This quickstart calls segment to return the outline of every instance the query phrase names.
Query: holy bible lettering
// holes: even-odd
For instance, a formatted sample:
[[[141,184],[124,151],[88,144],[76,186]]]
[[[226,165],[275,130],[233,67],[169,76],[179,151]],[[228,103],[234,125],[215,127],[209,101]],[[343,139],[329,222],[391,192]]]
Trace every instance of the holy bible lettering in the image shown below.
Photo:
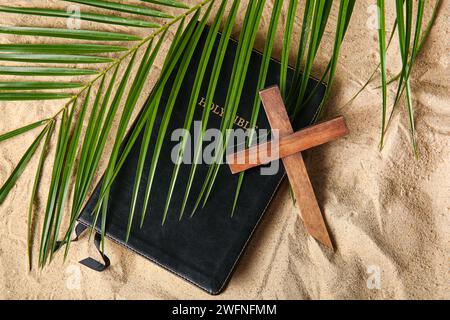
[[[250,123],[251,122],[242,117],[238,115],[236,115],[234,122],[235,125],[241,128],[245,129],[249,129]],[[211,112],[212,112],[220,117],[223,117],[225,111],[224,108],[213,102],[210,107]],[[197,105],[203,108],[205,107],[206,99],[205,97],[201,97]],[[257,129],[258,127],[256,124],[255,128]]]

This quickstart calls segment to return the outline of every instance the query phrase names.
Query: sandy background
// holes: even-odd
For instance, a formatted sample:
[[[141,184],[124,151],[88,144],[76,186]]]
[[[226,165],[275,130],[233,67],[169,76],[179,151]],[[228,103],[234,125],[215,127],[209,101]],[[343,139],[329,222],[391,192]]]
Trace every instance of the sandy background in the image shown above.
[[[362,93],[355,102],[344,108],[340,108],[361,87],[378,62],[377,32],[373,27],[373,0],[364,0],[357,3],[348,34],[343,47],[335,84],[326,119],[342,113],[346,118],[352,134],[345,139],[313,150],[306,154],[307,166],[337,249],[334,254],[325,251],[305,233],[302,223],[289,196],[286,182],[282,187],[245,253],[226,291],[216,298],[337,299],[346,298],[359,299],[450,298],[449,264],[450,260],[450,109],[449,2],[444,0],[437,22],[415,66],[412,83],[419,143],[420,160],[415,160],[411,153],[407,118],[403,108],[396,114],[383,151],[378,151],[381,97],[375,83]],[[76,245],[71,246],[71,255],[64,265],[60,257],[43,271],[28,272],[26,249],[27,208],[38,160],[34,158],[0,209],[0,298],[52,299],[127,299],[212,298],[207,294],[157,266],[108,241],[107,252],[113,263],[109,270],[100,274],[81,266],[76,262],[97,252],[84,236]],[[62,101],[51,102],[0,103],[0,133],[53,115],[63,105]],[[0,182],[5,181],[37,133],[35,131],[2,143],[0,147]],[[320,75],[330,51],[337,12],[335,7],[331,17],[331,27],[326,32],[314,74]],[[16,15],[0,14],[1,23],[21,25],[31,24],[54,25],[56,20],[47,18],[25,19]],[[399,57],[398,50],[394,45],[389,51],[390,75],[397,74]],[[2,4],[54,5],[55,1],[10,1],[0,0]],[[265,32],[263,27],[258,35],[256,48],[263,49]],[[42,189],[47,190],[51,167],[46,165]],[[281,33],[275,44],[275,58],[280,56],[282,38]],[[106,29],[102,25],[83,22],[82,27]],[[1,35],[1,43],[17,41],[13,36]],[[270,17],[267,9],[262,24],[267,27]],[[237,21],[235,37],[242,23],[242,15]],[[393,26],[393,14],[388,17],[387,26]],[[64,28],[64,19],[57,19],[57,24]],[[374,280],[380,271],[380,287]],[[41,207],[46,195],[44,191],[40,198]],[[64,8],[67,4],[57,1],[59,7]],[[296,40],[291,57],[295,54]],[[20,41],[30,41],[26,36]],[[0,77],[0,81],[11,78]]]

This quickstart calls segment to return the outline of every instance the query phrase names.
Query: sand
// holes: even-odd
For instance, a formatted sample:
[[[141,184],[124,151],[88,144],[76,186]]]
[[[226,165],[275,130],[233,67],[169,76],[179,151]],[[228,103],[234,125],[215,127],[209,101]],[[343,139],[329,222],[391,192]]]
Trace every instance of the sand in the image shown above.
[[[373,1],[365,0],[357,3],[348,34],[344,43],[335,83],[325,118],[344,115],[352,132],[349,137],[304,153],[315,190],[337,249],[334,254],[325,250],[306,234],[285,182],[274,200],[238,266],[226,292],[216,297],[212,297],[157,266],[111,242],[107,241],[107,251],[113,263],[109,270],[100,274],[77,264],[80,259],[96,253],[94,246],[84,237],[72,248],[67,262],[63,263],[60,254],[53,263],[42,271],[27,269],[26,236],[28,203],[38,159],[32,161],[0,209],[0,298],[7,299],[223,299],[426,299],[449,298],[450,198],[450,136],[449,45],[448,40],[450,7],[445,0],[429,39],[418,59],[412,77],[412,84],[420,154],[419,160],[415,160],[411,151],[407,118],[403,105],[395,116],[383,152],[378,151],[381,95],[374,82],[352,104],[342,108],[369,76],[378,62],[377,32],[373,27]],[[0,133],[52,115],[61,107],[61,101],[52,102],[0,102]],[[35,131],[2,143],[0,147],[0,181],[5,181],[35,135]],[[333,27],[326,31],[314,73],[320,76],[332,46]],[[44,26],[54,20],[41,18],[31,19],[1,13],[3,23],[28,24],[38,21]],[[389,51],[389,75],[395,75],[398,70],[399,50],[394,46]],[[45,168],[42,189],[48,188],[51,167],[49,161]],[[265,32],[261,30],[255,47],[261,49],[264,44]],[[276,40],[274,56],[280,57],[282,35]],[[8,1],[8,4],[38,4],[42,7],[42,1]],[[15,37],[2,35],[2,43],[13,42]],[[238,35],[243,16],[238,18],[234,36]],[[42,192],[38,206],[41,210],[46,194]],[[268,25],[269,13],[265,11],[262,24]],[[394,17],[390,13],[386,24],[392,26]],[[336,20],[337,8],[332,11],[331,22]],[[84,27],[96,27],[100,25],[82,22]],[[58,26],[64,26],[64,20],[58,19]],[[45,5],[55,5],[51,0]],[[391,86],[390,95],[396,90]]]

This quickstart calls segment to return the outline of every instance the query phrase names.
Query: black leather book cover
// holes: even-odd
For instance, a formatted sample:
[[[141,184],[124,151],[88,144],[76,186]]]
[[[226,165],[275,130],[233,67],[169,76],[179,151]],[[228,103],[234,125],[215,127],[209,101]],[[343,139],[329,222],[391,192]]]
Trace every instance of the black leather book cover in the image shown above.
[[[177,71],[175,70],[165,89],[149,148],[136,212],[129,241],[124,243],[130,209],[131,198],[142,137],[139,138],[111,189],[106,228],[106,236],[212,294],[218,294],[224,289],[241,255],[269,204],[284,176],[284,170],[280,160],[277,175],[262,175],[258,167],[246,172],[238,203],[233,217],[231,213],[239,175],[232,175],[227,165],[222,164],[210,197],[204,208],[199,208],[191,219],[190,214],[207,172],[208,164],[199,164],[184,218],[179,222],[179,215],[189,174],[190,165],[184,163],[181,169],[165,224],[161,224],[168,188],[174,165],[171,160],[171,150],[179,142],[171,141],[170,136],[173,130],[183,127],[187,106],[207,31],[206,29],[197,48],[176,102],[157,169],[145,222],[143,228],[139,228],[139,223],[149,168],[160,121],[170,92],[170,85]],[[250,65],[234,127],[246,128],[250,119],[262,56],[259,52],[254,51],[251,57]],[[228,46],[208,124],[209,128],[219,128],[237,46],[236,42],[231,40]],[[325,88],[322,83],[317,89],[295,124],[296,129],[306,126],[310,123],[322,99]],[[84,209],[79,221],[83,224],[90,226],[93,220],[91,213],[95,206],[101,184],[101,180]],[[200,121],[204,99],[214,59],[212,56],[203,84],[194,119]],[[272,59],[270,64],[266,86],[278,84],[280,64]],[[270,128],[262,106],[257,124],[259,128]],[[308,94],[317,84],[317,80],[310,79]],[[217,49],[219,39],[215,45]]]

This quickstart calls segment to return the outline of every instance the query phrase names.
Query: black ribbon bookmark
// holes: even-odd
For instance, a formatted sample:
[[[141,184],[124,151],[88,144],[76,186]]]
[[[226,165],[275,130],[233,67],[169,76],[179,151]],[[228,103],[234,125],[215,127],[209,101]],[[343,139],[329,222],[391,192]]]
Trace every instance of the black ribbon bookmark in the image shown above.
[[[89,257],[80,261],[79,263],[91,269],[96,271],[101,272],[107,269],[110,265],[110,259],[104,254],[100,248],[101,238],[101,234],[97,232],[95,232],[94,241],[94,243],[104,262],[105,263],[102,263],[98,261],[93,258]]]
[[[102,252],[100,248],[101,240],[101,234],[95,231],[94,239],[94,243],[97,250],[100,254],[104,262],[102,263],[93,258],[89,257],[79,261],[79,263],[91,269],[96,271],[101,272],[107,269],[110,265],[110,259]],[[75,233],[76,237],[69,241],[74,242],[79,241],[79,237],[89,228],[87,226],[81,223],[78,223],[75,229]],[[55,251],[59,250],[67,241],[58,241],[56,247]]]
[[[88,227],[80,223],[75,227],[75,233],[76,237],[73,239],[69,241],[71,242],[75,242],[79,240],[79,238],[84,232]],[[56,245],[55,252],[59,250],[67,241],[57,241]]]

